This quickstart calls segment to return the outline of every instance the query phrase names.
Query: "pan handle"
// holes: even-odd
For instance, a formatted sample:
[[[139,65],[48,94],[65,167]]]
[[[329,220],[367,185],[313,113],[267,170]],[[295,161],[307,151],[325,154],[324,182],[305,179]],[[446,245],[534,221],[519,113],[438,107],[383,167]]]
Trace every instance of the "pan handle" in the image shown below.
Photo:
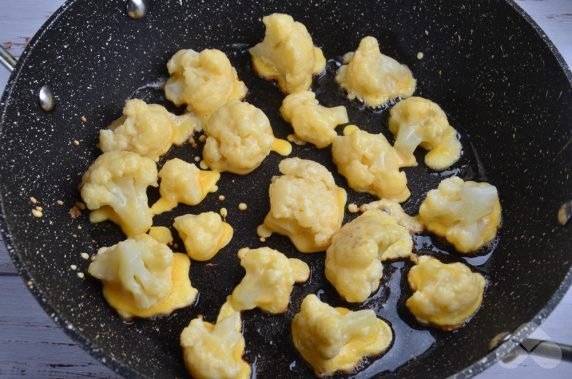
[[[558,358],[558,355],[560,355],[560,360],[568,362],[572,362],[572,346],[568,345],[561,344],[556,342],[533,339],[530,338],[525,340],[521,345],[530,346],[527,353],[548,358]]]
[[[0,63],[7,69],[11,72],[14,70],[17,62],[13,55],[9,52],[2,46],[0,44]]]
[[[555,342],[528,338],[521,342],[518,347],[514,350],[506,357],[502,360],[512,361],[517,355],[525,354],[531,355],[568,362],[572,362],[572,346],[562,344]]]
[[[43,85],[38,92],[38,101],[41,108],[46,112],[51,112],[54,108],[56,103],[56,99],[49,85]],[[0,63],[7,69],[11,72],[13,72],[16,66],[17,61],[15,57],[2,46],[0,44]]]

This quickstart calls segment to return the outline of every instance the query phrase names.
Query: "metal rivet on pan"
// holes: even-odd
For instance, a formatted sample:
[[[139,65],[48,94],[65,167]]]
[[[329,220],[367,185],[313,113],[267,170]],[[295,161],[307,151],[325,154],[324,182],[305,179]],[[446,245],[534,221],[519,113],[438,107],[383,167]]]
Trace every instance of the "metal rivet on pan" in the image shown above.
[[[39,102],[40,106],[44,111],[48,112],[52,111],[55,107],[55,98],[51,89],[49,85],[44,85],[44,86],[40,88],[38,95]]]
[[[135,19],[139,19],[143,18],[146,14],[148,10],[148,0],[127,0],[127,13],[130,18]]]
[[[502,358],[502,362],[506,364],[507,363],[509,363],[514,360],[520,355],[519,352],[520,352],[518,348],[516,348],[516,349],[509,352]]]
[[[558,211],[558,221],[561,225],[565,225],[569,222],[572,217],[572,201],[568,201],[561,205]]]
[[[489,350],[493,350],[500,345],[505,342],[509,340],[510,336],[511,336],[509,332],[502,332],[493,337],[489,343]]]

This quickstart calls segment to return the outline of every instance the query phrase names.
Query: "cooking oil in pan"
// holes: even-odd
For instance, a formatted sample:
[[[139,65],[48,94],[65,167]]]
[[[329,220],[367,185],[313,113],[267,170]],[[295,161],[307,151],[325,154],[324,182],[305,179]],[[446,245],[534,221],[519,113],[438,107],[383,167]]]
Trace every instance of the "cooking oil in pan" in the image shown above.
[[[394,334],[394,341],[386,353],[380,356],[365,359],[353,372],[349,377],[362,378],[369,378],[385,373],[392,373],[413,359],[428,354],[431,350],[443,337],[442,331],[420,325],[405,307],[405,301],[412,293],[407,282],[407,274],[413,263],[398,261],[384,264],[384,277],[379,289],[364,303],[354,306],[333,298],[330,292],[335,290],[329,287],[322,288],[315,292],[333,305],[348,307],[353,310],[364,309],[373,309],[379,317],[390,323]],[[423,163],[424,151],[417,151],[418,167],[405,169],[407,173],[412,196],[403,206],[409,214],[417,214],[419,206],[429,190],[436,188],[440,181],[448,177],[459,176],[464,180],[487,181],[487,175],[482,162],[469,136],[462,133],[462,126],[458,126],[453,116],[448,114],[451,123],[461,131],[460,137],[463,148],[463,154],[460,160],[448,170],[437,172],[427,169]],[[394,140],[387,127],[388,110],[398,99],[380,108],[371,109],[355,101],[347,101],[345,94],[335,82],[335,73],[341,64],[339,60],[328,60],[326,72],[316,80],[313,89],[320,101],[327,106],[346,105],[351,122],[372,133],[383,133],[390,142]],[[440,238],[426,232],[414,236],[414,253],[432,255],[446,263],[459,262],[467,264],[471,269],[487,276],[490,266],[490,261],[499,239],[498,237],[475,254],[460,254],[448,243]],[[374,200],[366,195],[354,193],[348,190],[348,203],[354,202],[358,204]],[[300,359],[290,362],[289,369],[296,376],[307,372],[300,368],[308,365]],[[322,269],[312,265],[312,269]],[[350,219],[358,215],[350,215]]]
[[[373,309],[379,317],[390,323],[394,334],[394,339],[392,345],[385,355],[378,359],[356,374],[355,378],[368,378],[380,373],[388,371],[394,371],[406,363],[414,357],[418,357],[428,351],[435,342],[435,338],[427,328],[414,328],[401,316],[399,310],[402,306],[402,287],[406,282],[405,277],[407,273],[405,262],[395,262],[390,264],[385,273],[388,278],[385,289],[390,293],[384,303],[375,298],[382,289],[378,290],[374,296],[363,304],[369,308]]]
[[[419,325],[405,307],[405,300],[412,294],[407,282],[407,273],[413,263],[402,261],[384,263],[384,276],[378,290],[362,304],[347,304],[340,299],[335,290],[324,277],[324,254],[301,254],[294,252],[290,256],[302,259],[310,265],[313,277],[304,286],[295,286],[292,296],[292,303],[287,313],[282,315],[268,315],[258,311],[243,312],[243,322],[246,341],[246,360],[251,363],[254,379],[258,370],[261,374],[275,373],[276,378],[306,377],[311,375],[311,369],[294,350],[290,337],[290,323],[302,300],[308,293],[315,293],[330,305],[347,307],[353,310],[370,309],[390,324],[394,334],[394,341],[385,354],[365,359],[349,376],[357,378],[365,378],[395,371],[413,359],[429,353],[442,338],[442,332]],[[450,121],[461,133],[463,152],[462,159],[446,171],[436,172],[427,169],[423,164],[424,152],[419,150],[416,155],[420,166],[406,169],[412,194],[411,199],[402,205],[408,214],[416,214],[420,204],[429,190],[436,188],[441,180],[456,175],[465,180],[485,181],[487,176],[480,158],[468,136],[462,133],[462,129],[451,116]],[[391,143],[394,139],[387,127],[388,110],[398,99],[384,106],[373,110],[356,101],[349,101],[335,81],[335,73],[341,64],[341,59],[328,61],[326,70],[315,82],[313,89],[321,103],[326,106],[346,105],[351,122],[372,133],[383,133]],[[241,79],[245,81],[250,90],[246,100],[261,108],[269,117],[276,135],[283,138],[291,132],[291,127],[283,122],[277,111],[283,96],[275,86],[257,77],[251,70],[247,44],[235,44],[225,49]],[[498,242],[498,238],[476,254],[464,255],[455,252],[452,246],[440,239],[427,233],[413,236],[415,253],[433,255],[446,262],[460,261],[467,264],[475,270],[487,275],[491,258]],[[337,183],[343,183],[348,192],[348,203],[363,204],[377,199],[367,194],[358,193],[347,188],[345,180],[337,174],[328,149],[317,150],[308,145],[295,147],[293,155],[316,160],[328,167],[334,176]],[[160,79],[136,89],[132,96],[163,104],[171,111],[182,112],[164,99],[162,89],[166,79]],[[276,236],[267,241],[267,245],[288,252],[292,245],[281,236],[280,244],[275,246]],[[256,179],[256,174],[262,172],[262,168],[248,177],[256,187],[266,185]],[[358,214],[346,214],[345,223],[355,218]],[[254,200],[248,205],[252,212],[256,212],[254,204]],[[242,269],[238,267],[237,281],[242,276]],[[200,279],[196,276],[197,286],[201,286]],[[259,93],[261,88],[272,92]]]
[[[447,256],[451,260],[456,261],[460,261],[469,265],[481,272],[487,273],[489,268],[488,263],[494,252],[498,244],[498,236],[475,254],[468,254],[450,253],[450,249],[446,250],[444,247],[445,243],[425,233],[423,234],[413,236],[414,246],[414,251],[419,252],[424,251],[426,254],[440,256],[438,257]]]
[[[379,289],[369,298],[361,304],[347,304],[336,298],[335,291],[329,286],[324,286],[317,290],[310,290],[323,301],[335,306],[341,306],[349,308],[355,311],[362,309],[371,309],[381,318],[390,324],[394,335],[392,344],[385,354],[367,358],[357,366],[349,376],[356,378],[368,378],[384,373],[393,372],[411,360],[428,352],[436,341],[432,330],[418,325],[405,309],[404,302],[411,292],[408,287],[406,279],[407,271],[412,264],[408,262],[399,261],[384,264],[384,276]],[[309,372],[307,364],[299,357],[289,363],[288,370],[296,377],[305,377]],[[311,280],[315,280],[316,275],[314,272]],[[318,269],[322,268],[320,264],[316,267]]]

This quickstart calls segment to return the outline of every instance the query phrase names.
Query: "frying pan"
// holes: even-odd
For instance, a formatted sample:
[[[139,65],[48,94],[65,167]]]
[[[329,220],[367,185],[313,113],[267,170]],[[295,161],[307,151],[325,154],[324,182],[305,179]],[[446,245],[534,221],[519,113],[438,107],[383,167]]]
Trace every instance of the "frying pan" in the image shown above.
[[[141,20],[127,18],[124,1],[69,0],[50,18],[28,45],[10,79],[0,105],[0,181],[1,204],[0,227],[13,262],[46,312],[81,346],[117,372],[128,377],[186,377],[178,341],[180,331],[199,313],[211,322],[225,298],[244,275],[235,253],[239,248],[263,246],[254,232],[268,210],[267,186],[282,157],[270,155],[259,169],[245,177],[223,173],[218,194],[225,194],[224,202],[212,194],[198,207],[182,207],[154,219],[156,225],[170,226],[175,215],[227,208],[236,235],[230,244],[209,263],[192,264],[191,279],[200,292],[197,304],[157,320],[122,321],[104,301],[98,281],[80,277],[69,266],[75,264],[82,273],[90,263],[80,256],[124,239],[117,226],[110,223],[91,225],[85,214],[73,220],[67,210],[79,199],[78,187],[82,174],[99,153],[96,147],[99,131],[120,115],[124,100],[135,97],[163,104],[180,113],[163,99],[160,83],[167,77],[165,62],[180,48],[217,48],[225,51],[250,90],[246,100],[265,110],[278,137],[284,138],[292,131],[277,113],[283,96],[276,86],[253,75],[246,49],[263,39],[262,16],[279,10],[304,23],[327,57],[334,60],[355,49],[362,36],[377,36],[383,52],[408,65],[418,80],[417,94],[439,103],[462,135],[463,158],[449,170],[438,174],[422,166],[406,169],[412,196],[403,206],[411,214],[416,212],[425,193],[453,173],[466,179],[486,180],[498,187],[503,208],[503,226],[495,243],[474,256],[460,256],[446,243],[425,233],[415,238],[415,251],[448,261],[463,261],[487,277],[489,284],[482,308],[466,327],[450,334],[419,326],[405,310],[404,301],[411,293],[406,284],[407,262],[386,263],[380,288],[365,304],[346,305],[323,277],[323,254],[299,254],[285,237],[273,235],[265,244],[308,262],[313,272],[309,281],[294,288],[288,313],[274,317],[254,310],[243,313],[247,349],[245,357],[258,377],[305,377],[313,374],[292,347],[288,327],[304,296],[313,292],[332,305],[359,309],[370,308],[392,325],[396,339],[386,355],[370,359],[355,373],[359,377],[434,377],[475,375],[512,350],[551,312],[572,282],[571,227],[558,225],[556,214],[572,197],[572,104],[571,75],[559,54],[531,20],[512,1],[310,1],[184,1],[154,2]],[[347,105],[351,122],[392,139],[387,128],[387,110],[372,111],[346,99],[334,82],[335,61],[330,60],[326,74],[315,80],[314,89],[323,105]],[[337,183],[347,187],[346,180],[337,174],[328,149],[320,150],[307,146],[295,146],[293,155],[319,161],[333,172]],[[38,90],[49,84],[57,102],[52,112],[45,112],[38,106]],[[176,156],[191,162],[201,151],[188,146],[173,149],[159,164]],[[36,197],[44,209],[42,218],[31,217],[30,195]],[[348,202],[362,204],[375,198],[349,190]],[[241,213],[236,205],[247,202],[248,209]],[[150,201],[157,199],[157,191],[150,190]]]

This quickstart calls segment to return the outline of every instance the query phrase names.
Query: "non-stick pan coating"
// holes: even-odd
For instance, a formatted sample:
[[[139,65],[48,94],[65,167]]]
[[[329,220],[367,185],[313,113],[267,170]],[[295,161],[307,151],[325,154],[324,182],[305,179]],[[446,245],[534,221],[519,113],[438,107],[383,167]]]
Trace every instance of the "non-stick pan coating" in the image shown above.
[[[246,48],[263,39],[262,16],[279,10],[304,23],[327,58],[337,58],[356,47],[362,37],[372,35],[379,39],[382,51],[408,65],[418,80],[417,94],[439,103],[463,136],[464,156],[451,170],[439,175],[422,166],[406,170],[413,198],[403,205],[408,212],[415,213],[424,194],[444,177],[457,174],[467,179],[487,180],[498,187],[503,208],[503,225],[498,246],[489,261],[483,257],[466,260],[490,280],[482,310],[465,328],[449,334],[418,327],[404,309],[406,263],[387,264],[381,289],[370,301],[351,309],[371,308],[390,321],[398,337],[391,351],[360,375],[371,375],[382,370],[386,376],[447,376],[467,369],[461,375],[472,375],[494,362],[496,354],[488,355],[490,339],[502,332],[512,332],[528,321],[539,321],[554,307],[570,283],[572,233],[555,222],[559,205],[572,198],[571,94],[570,75],[552,46],[511,3],[495,1],[463,2],[447,1],[156,1],[145,18],[137,21],[127,18],[123,0],[101,2],[77,0],[66,3],[30,43],[8,85],[1,108],[0,163],[3,216],[0,224],[13,260],[46,311],[92,354],[126,376],[185,377],[178,337],[183,327],[199,314],[212,321],[225,297],[244,275],[236,257],[237,248],[262,246],[254,231],[268,210],[267,188],[281,158],[273,153],[254,174],[245,177],[223,174],[219,192],[197,207],[183,207],[155,218],[156,224],[170,226],[173,215],[226,208],[235,231],[234,241],[209,263],[192,263],[192,282],[201,291],[197,305],[160,320],[124,323],[104,301],[98,281],[78,277],[71,264],[86,272],[89,262],[81,258],[80,253],[94,254],[99,247],[115,243],[124,237],[112,223],[90,225],[85,214],[73,220],[67,211],[79,197],[77,188],[82,174],[99,153],[95,146],[99,131],[120,115],[123,102],[133,96],[163,103],[155,84],[167,76],[165,62],[180,48],[217,48],[226,52],[251,91],[246,100],[265,110],[277,136],[284,138],[290,131],[277,112],[283,96],[273,84],[252,74]],[[335,305],[345,305],[322,277],[323,254],[299,255],[285,237],[272,236],[267,245],[311,263],[312,277],[308,283],[295,287],[289,312],[275,317],[252,311],[243,313],[248,359],[258,377],[302,377],[312,373],[292,348],[288,324],[305,294],[319,292],[322,298]],[[346,100],[333,82],[331,61],[328,74],[314,82],[318,97],[325,105],[347,105],[351,121],[372,132],[382,132],[392,139],[387,129],[387,112],[372,112]],[[444,243],[422,235],[415,243],[420,253],[437,254],[441,259],[466,261]],[[54,113],[43,113],[37,105],[36,93],[43,84],[51,84],[58,101]],[[329,150],[295,146],[294,155],[320,161],[334,172]],[[187,145],[168,153],[190,161],[199,153]],[[45,210],[42,219],[32,218],[30,196],[37,198]],[[349,191],[349,202],[363,203],[374,198]],[[238,202],[248,203],[248,211],[239,212]],[[335,173],[336,183],[346,186],[345,180]],[[508,342],[498,352],[506,352],[515,342]],[[227,200],[219,202],[217,194],[224,194]],[[531,330],[525,327],[517,339]]]

